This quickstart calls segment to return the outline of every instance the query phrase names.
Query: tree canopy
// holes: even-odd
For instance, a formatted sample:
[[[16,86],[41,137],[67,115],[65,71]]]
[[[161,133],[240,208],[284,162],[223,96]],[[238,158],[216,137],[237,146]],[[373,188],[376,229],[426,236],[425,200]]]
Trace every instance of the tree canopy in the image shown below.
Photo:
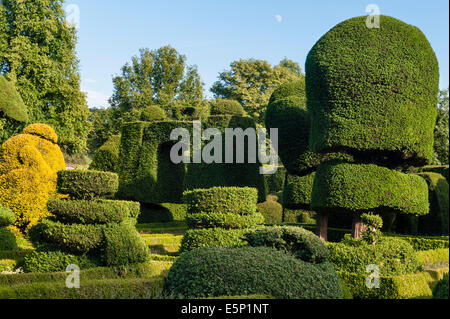
[[[88,121],[89,112],[85,96],[80,90],[80,80],[78,62],[75,52],[77,38],[75,28],[66,23],[65,15],[62,5],[64,0],[19,1],[15,0],[4,0],[0,10],[0,74],[5,75],[15,83],[16,87],[28,109],[29,121],[49,124],[54,127],[60,139],[60,144],[70,153],[80,152],[85,148],[87,135],[90,129],[90,125]]]

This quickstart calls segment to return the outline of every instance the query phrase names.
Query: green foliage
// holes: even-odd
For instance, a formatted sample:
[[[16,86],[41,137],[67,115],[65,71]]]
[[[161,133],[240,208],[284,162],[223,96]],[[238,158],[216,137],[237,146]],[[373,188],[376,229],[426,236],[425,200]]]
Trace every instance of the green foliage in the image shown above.
[[[186,65],[186,57],[180,54],[173,48],[169,46],[164,46],[157,50],[141,49],[138,55],[132,58],[131,63],[127,63],[122,67],[120,75],[113,78],[114,92],[110,102],[113,108],[118,109],[121,114],[128,112],[134,109],[140,110],[150,105],[158,105],[164,108],[176,100],[185,101],[201,101],[203,98],[203,84],[200,79],[196,66],[190,66]]]
[[[1,204],[0,206],[0,228],[6,226],[12,225],[15,221],[16,220],[14,212],[8,208],[4,207]]]
[[[446,178],[447,182],[449,182],[449,166],[447,165],[437,165],[435,166],[427,166],[420,168],[419,172],[431,172],[440,174]]]
[[[187,206],[187,210],[188,214],[201,214],[199,213],[224,214],[248,215],[255,212],[258,195],[257,189],[247,187],[243,188],[231,187],[214,187],[207,189],[199,189],[184,192],[183,199]]]
[[[315,172],[308,175],[299,177],[300,176],[289,175],[285,186],[283,192],[283,196],[282,201],[285,208],[292,209],[305,209],[309,210],[311,203],[311,197],[315,176]]]
[[[426,173],[419,173],[418,175],[424,178],[428,185],[429,189],[429,194],[430,212],[428,215],[419,217],[419,234],[426,235],[449,235],[449,185],[446,179],[441,174],[428,172]]]
[[[80,82],[79,67],[75,52],[76,40],[76,32],[75,28],[66,23],[62,0],[47,0],[30,2],[5,0],[0,11],[0,28],[4,41],[0,41],[0,69],[7,77],[13,81],[25,104],[28,108],[29,123],[46,123],[54,127],[60,139],[60,143],[70,154],[85,150],[86,140],[90,127],[88,120],[89,112],[84,94],[80,91]]]
[[[244,116],[245,112],[242,106],[239,102],[235,100],[221,99],[217,99],[212,101],[211,102],[211,114],[214,115],[233,115]]]
[[[243,248],[202,248],[181,255],[171,268],[165,282],[165,288],[169,294],[182,298],[195,298],[259,294],[267,294],[282,299],[330,299],[342,297],[339,279],[332,265],[325,263],[321,265],[316,265],[304,262],[295,258],[290,254],[265,247],[245,247]]]
[[[363,232],[362,234],[362,238],[366,243],[371,244],[375,244],[382,235],[381,231],[380,231],[383,226],[383,222],[382,218],[378,215],[372,214],[362,214],[361,216],[361,220],[363,224],[364,224],[366,228]]]
[[[164,223],[176,221],[185,221],[186,215],[186,204],[181,204],[163,203],[158,205],[156,204],[149,204],[143,203],[141,208],[141,212],[138,218],[138,223]]]
[[[97,198],[114,195],[117,191],[119,186],[118,175],[114,173],[97,171],[81,170],[64,170],[58,172],[57,186],[58,192],[69,195],[73,198],[91,200]]]
[[[236,100],[241,104],[246,112],[258,123],[263,122],[264,112],[268,104],[270,96],[275,88],[284,83],[294,81],[303,77],[301,70],[297,63],[286,59],[280,62],[280,65],[273,67],[266,61],[262,60],[248,59],[250,60],[243,60],[235,61],[230,64],[230,69],[219,74],[219,80],[213,84],[211,90],[215,98],[220,98]]]
[[[389,235],[392,237],[396,237],[408,242],[412,246],[415,251],[425,251],[443,248],[449,248],[449,240],[448,236],[446,237],[434,237],[414,236],[400,235],[394,234],[396,235]]]
[[[338,271],[343,271],[349,273],[365,274],[367,277],[366,270],[367,266],[373,264],[378,266],[380,270],[380,275],[386,276],[403,275],[416,272],[421,270],[421,264],[416,254],[411,245],[401,239],[384,237],[379,240],[375,245],[367,243],[361,240],[350,240],[346,238],[342,243],[328,243],[327,245],[330,255],[329,259],[335,266]]]
[[[417,28],[391,17],[381,15],[380,20],[381,28],[367,29],[366,22],[367,16],[351,18],[335,26],[316,43],[309,53],[306,62],[306,83],[307,105],[311,115],[311,129],[310,146],[314,152],[331,151],[335,149],[344,149],[356,155],[371,153],[372,160],[392,165],[406,162],[418,166],[431,163],[433,152],[433,132],[436,121],[436,105],[439,86],[439,70],[437,58],[425,35]]]
[[[231,213],[223,213],[211,211],[212,212],[207,212],[190,214],[188,213],[186,217],[186,221],[189,228],[212,228],[217,227],[225,229],[234,229],[251,228],[264,223],[264,218],[261,213],[256,211],[253,213],[243,215]]]
[[[155,106],[148,106],[142,109],[141,111],[141,115],[140,120],[143,121],[148,122],[157,121],[161,121],[166,119],[166,115],[163,109],[162,110],[159,106],[153,105]]]
[[[325,245],[318,236],[311,232],[300,227],[286,226],[274,226],[270,227],[266,227],[253,230],[244,235],[244,240],[251,246],[256,247],[265,246],[291,253],[295,257],[306,262],[316,264],[324,262],[328,259],[328,251]]]
[[[439,98],[438,111],[436,125],[434,132],[434,149],[433,164],[442,165],[449,165],[449,109],[448,88],[445,90],[441,90],[439,93]],[[447,181],[448,179],[448,172],[447,174]]]
[[[283,209],[282,205],[275,200],[270,199],[269,195],[268,198],[265,202],[257,204],[257,210],[263,215],[265,224],[280,224],[282,223],[283,213]]]
[[[121,138],[120,135],[113,135],[100,147],[96,153],[92,162],[89,167],[90,170],[104,171],[115,172],[119,156],[119,152],[120,142]]]
[[[440,249],[436,249],[424,251],[417,251],[417,255],[420,262],[424,267],[431,267],[435,268],[436,266],[447,265],[448,267],[449,261],[449,249],[447,248],[438,248]]]
[[[132,226],[128,224],[109,224],[104,229],[105,242],[102,248],[102,253],[101,257],[104,265],[113,266],[125,265],[143,262],[147,260],[149,256],[149,251],[147,247],[140,236]]]
[[[429,212],[428,195],[428,188],[425,181],[421,177],[411,174],[406,174],[383,167],[371,164],[350,164],[331,161],[320,165],[316,173],[311,202],[311,206],[316,211],[345,212],[371,211],[375,213],[381,213],[386,209],[406,214],[419,215],[425,215]]]
[[[136,218],[140,212],[139,203],[133,202],[106,200],[89,201],[81,200],[51,199],[47,204],[48,211],[57,217],[58,220],[64,223],[95,224],[118,223],[122,222],[126,217]]]
[[[16,250],[19,248],[18,247],[15,236],[14,235],[11,231],[6,228],[2,227],[0,227],[0,251],[11,251]]]
[[[270,194],[275,194],[283,190],[284,185],[286,176],[286,170],[283,166],[279,166],[276,171],[275,174],[268,175],[264,175],[264,177],[267,189],[267,193]]]
[[[98,109],[94,108],[90,110],[89,122],[91,123],[92,129],[89,134],[87,140],[88,152],[91,154],[95,154],[101,146],[107,142],[112,136],[116,135],[120,135],[121,128],[122,122],[122,118],[118,118],[119,114],[116,109],[110,108],[100,108]],[[135,120],[133,121],[137,120],[137,114]]]
[[[449,299],[449,275],[448,273],[444,274],[444,275],[443,279],[440,280],[434,288],[433,291],[433,299]]]
[[[10,82],[2,75],[0,75],[0,115],[10,118],[18,122],[27,122],[28,120],[27,108],[22,99],[20,95],[15,88],[14,84]]]
[[[71,254],[65,253],[61,251],[34,251],[25,257],[24,267],[23,268],[24,272],[29,273],[42,273],[61,272],[66,271],[67,265],[76,265],[80,267],[80,269],[86,269],[96,267],[97,265],[94,261],[85,255],[80,256]]]
[[[204,229],[190,229],[185,232],[182,240],[180,250],[180,254],[201,247],[225,247],[242,246],[246,243],[242,240],[242,236],[249,230],[247,229],[234,229],[212,228],[208,228]]]

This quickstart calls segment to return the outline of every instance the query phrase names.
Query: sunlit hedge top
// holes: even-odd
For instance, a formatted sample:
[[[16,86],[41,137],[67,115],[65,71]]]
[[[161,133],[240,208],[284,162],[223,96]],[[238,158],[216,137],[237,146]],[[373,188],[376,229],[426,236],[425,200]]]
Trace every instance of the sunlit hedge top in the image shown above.
[[[23,130],[23,134],[28,134],[37,136],[56,144],[58,141],[58,137],[54,129],[50,126],[44,124],[36,123],[28,126]]]
[[[433,151],[433,130],[435,125],[437,97],[439,86],[439,72],[437,59],[433,50],[425,36],[418,28],[388,16],[380,16],[380,27],[369,29],[366,25],[366,17],[358,17],[347,20],[334,27],[317,42],[308,55],[306,63],[306,85],[307,105],[312,118],[311,145],[312,150],[321,152],[342,149],[352,153],[371,151],[401,162],[407,161],[414,165],[423,165],[431,160]]]
[[[20,95],[17,91],[12,83],[7,80],[4,76],[0,75],[0,116],[2,112],[6,116],[10,118],[19,122],[27,122],[28,120],[27,108],[24,103]]]

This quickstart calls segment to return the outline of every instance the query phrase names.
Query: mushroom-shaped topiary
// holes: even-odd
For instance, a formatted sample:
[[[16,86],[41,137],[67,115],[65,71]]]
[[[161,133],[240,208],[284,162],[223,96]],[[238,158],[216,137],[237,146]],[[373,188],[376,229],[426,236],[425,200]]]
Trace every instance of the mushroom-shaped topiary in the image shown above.
[[[318,41],[308,55],[306,63],[306,91],[308,108],[311,114],[311,149],[317,152],[329,152],[339,149],[363,157],[370,156],[371,160],[388,166],[408,163],[415,166],[425,165],[431,161],[433,152],[433,133],[437,114],[436,107],[439,84],[439,70],[436,56],[426,37],[418,28],[388,16],[380,16],[380,28],[367,29],[366,22],[367,17],[357,17],[344,21],[333,28]]]

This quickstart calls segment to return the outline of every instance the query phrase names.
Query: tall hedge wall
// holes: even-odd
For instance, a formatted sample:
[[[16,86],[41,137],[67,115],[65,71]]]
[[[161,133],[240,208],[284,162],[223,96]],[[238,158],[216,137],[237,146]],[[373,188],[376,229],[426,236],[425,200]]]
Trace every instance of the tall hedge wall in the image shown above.
[[[312,121],[310,145],[314,152],[329,152],[337,149],[364,156],[369,152],[372,159],[389,164],[406,162],[418,166],[430,163],[433,152],[433,133],[437,114],[436,106],[439,87],[439,70],[437,58],[426,37],[418,28],[391,17],[380,15],[380,28],[369,29],[366,25],[367,16],[351,18],[335,26],[317,42],[307,56],[306,67],[306,85],[307,105],[310,112]]]

